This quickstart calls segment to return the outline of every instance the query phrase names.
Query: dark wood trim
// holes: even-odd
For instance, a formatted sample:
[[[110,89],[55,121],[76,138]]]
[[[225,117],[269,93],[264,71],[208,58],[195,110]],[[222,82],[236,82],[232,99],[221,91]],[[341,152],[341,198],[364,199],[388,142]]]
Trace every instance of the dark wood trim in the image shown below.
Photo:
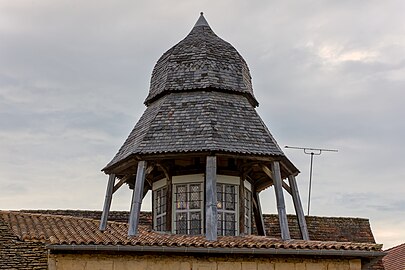
[[[166,230],[167,232],[171,232],[172,230],[172,208],[173,204],[172,197],[172,192],[173,188],[172,183],[172,177],[169,173],[168,175],[167,182],[166,205]]]
[[[292,195],[292,191],[290,186],[285,182],[282,180],[282,187],[291,195]]]
[[[244,197],[244,188],[245,190],[244,184],[244,180],[243,176],[240,176],[239,195],[239,234],[241,235],[245,234],[244,229],[245,231],[245,209],[244,202],[245,204]]]
[[[262,214],[260,201],[259,194],[254,188],[252,191],[252,198],[253,210],[256,226],[256,228],[258,235],[262,236],[266,236],[266,232],[264,222],[263,216]]]
[[[120,181],[116,183],[113,188],[113,193],[115,193],[125,182],[131,178],[131,175],[127,175],[123,177],[119,180]]]

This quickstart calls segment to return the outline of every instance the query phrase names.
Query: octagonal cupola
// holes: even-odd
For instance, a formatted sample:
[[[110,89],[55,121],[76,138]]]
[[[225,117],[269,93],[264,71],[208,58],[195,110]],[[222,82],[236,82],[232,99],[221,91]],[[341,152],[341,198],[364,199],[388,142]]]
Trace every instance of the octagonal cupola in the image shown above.
[[[152,74],[149,93],[145,101],[146,109],[141,117],[118,152],[103,170],[109,177],[100,229],[105,230],[113,193],[125,183],[133,190],[128,236],[136,236],[138,227],[141,204],[147,192],[152,191],[153,230],[167,233],[182,234],[205,235],[208,240],[216,240],[218,236],[236,236],[254,233],[264,236],[266,231],[261,212],[259,193],[266,188],[274,187],[282,238],[290,239],[284,201],[283,188],[292,196],[303,239],[309,239],[295,178],[299,171],[286,157],[255,109],[258,103],[253,94],[250,74],[246,62],[233,46],[220,38],[213,32],[202,14],[189,34],[181,41],[166,52],[157,62]]]

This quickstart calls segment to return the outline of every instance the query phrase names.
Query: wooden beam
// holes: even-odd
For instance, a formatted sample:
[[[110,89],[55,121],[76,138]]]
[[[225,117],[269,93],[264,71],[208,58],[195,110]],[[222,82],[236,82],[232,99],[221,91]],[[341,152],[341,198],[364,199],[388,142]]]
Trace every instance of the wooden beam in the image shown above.
[[[159,163],[155,164],[162,170],[167,180],[168,179],[170,178],[169,170],[163,165]]]
[[[137,164],[137,159],[133,157],[128,157],[127,160],[119,162],[119,165],[117,165],[117,164],[110,168],[109,168],[103,172],[110,174],[111,173],[115,173],[116,175],[128,168],[133,166]]]
[[[127,175],[128,176],[125,176],[119,180],[119,182],[114,185],[113,189],[113,193],[115,193],[126,181],[130,179],[131,176]]]
[[[107,221],[111,205],[112,197],[113,193],[113,189],[115,180],[115,174],[110,174],[107,186],[104,204],[103,210],[100,222],[99,230],[102,231],[103,231],[106,229]]]
[[[167,232],[171,232],[172,230],[172,178],[170,174],[168,174],[169,178],[167,178],[166,200],[166,230]]]
[[[130,213],[129,220],[129,225],[128,234],[129,236],[133,236],[137,234],[138,225],[139,223],[140,211],[143,197],[144,183],[146,174],[147,162],[142,160],[138,162],[138,167],[136,175],[136,179],[134,188],[133,193]]]
[[[244,180],[243,176],[240,176],[239,195],[238,202],[239,200],[239,234],[242,235],[245,233],[245,198],[244,194],[245,190],[244,184]]]
[[[206,191],[206,209],[205,213],[206,217],[205,219],[206,235],[206,239],[210,241],[217,241],[217,192],[216,188],[217,176],[216,172],[217,170],[217,161],[215,156],[207,156],[206,161],[206,177],[205,181]]]
[[[256,228],[258,235],[265,236],[266,236],[266,232],[265,228],[264,221],[261,209],[260,199],[259,196],[259,192],[256,192],[256,190],[253,190],[252,195],[253,206],[253,210],[256,226]]]
[[[302,237],[303,240],[309,240],[309,236],[306,222],[301,202],[297,184],[295,176],[291,175],[288,178],[292,192],[292,196],[296,214],[297,216],[298,221],[300,230]]]
[[[283,240],[288,240],[290,239],[290,235],[288,225],[288,223],[284,198],[282,187],[282,182],[279,161],[275,161],[271,163],[272,170],[273,180],[275,191],[279,221],[281,232],[281,236]]]
[[[292,195],[292,191],[290,186],[285,182],[282,180],[282,187],[291,195]]]

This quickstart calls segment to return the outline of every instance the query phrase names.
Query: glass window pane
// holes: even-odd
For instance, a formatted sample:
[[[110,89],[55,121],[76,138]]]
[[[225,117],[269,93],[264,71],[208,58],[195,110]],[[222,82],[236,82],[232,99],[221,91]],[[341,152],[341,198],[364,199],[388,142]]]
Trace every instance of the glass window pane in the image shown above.
[[[175,200],[175,206],[175,233],[182,234],[187,234],[198,235],[202,233],[202,204],[203,192],[201,183],[191,183],[187,184],[183,184],[175,185],[174,188],[175,192],[174,196]]]
[[[223,205],[223,194],[222,189],[223,185],[221,184],[217,184],[217,209],[222,209]]]
[[[223,235],[223,213],[218,213],[217,216],[217,234],[221,236]]]
[[[235,197],[235,186],[231,185],[225,185],[225,206],[226,210],[235,210],[236,206]]]
[[[201,212],[191,212],[190,215],[190,234],[192,235],[196,235],[201,234]]]
[[[176,216],[176,233],[179,234],[187,234],[187,213],[177,213]]]
[[[200,195],[201,191],[200,189],[201,185],[199,184],[191,184],[190,187],[190,209],[200,209],[201,205],[201,197]]]
[[[235,235],[236,230],[235,225],[235,214],[233,213],[225,213],[225,235],[229,235],[231,236]]]
[[[185,185],[177,185],[176,188],[176,209],[187,209],[186,200],[187,202],[187,192],[186,194],[187,186]]]
[[[167,188],[163,187],[154,191],[154,199],[153,203],[154,217],[154,229],[158,231],[165,231],[166,229],[166,194]]]

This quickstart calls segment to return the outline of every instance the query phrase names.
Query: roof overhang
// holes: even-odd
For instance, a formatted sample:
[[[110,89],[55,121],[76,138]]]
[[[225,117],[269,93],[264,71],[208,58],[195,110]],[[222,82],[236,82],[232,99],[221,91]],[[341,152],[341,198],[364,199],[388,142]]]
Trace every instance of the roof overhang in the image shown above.
[[[63,245],[47,245],[46,247],[52,252],[68,251],[91,252],[138,252],[171,253],[205,254],[227,254],[262,255],[285,255],[308,256],[318,256],[341,257],[374,258],[379,258],[384,256],[388,253],[380,251],[358,250],[311,249],[306,249],[260,248],[229,248],[207,247],[179,247],[157,246],[138,246],[116,245],[70,245],[67,244]]]

